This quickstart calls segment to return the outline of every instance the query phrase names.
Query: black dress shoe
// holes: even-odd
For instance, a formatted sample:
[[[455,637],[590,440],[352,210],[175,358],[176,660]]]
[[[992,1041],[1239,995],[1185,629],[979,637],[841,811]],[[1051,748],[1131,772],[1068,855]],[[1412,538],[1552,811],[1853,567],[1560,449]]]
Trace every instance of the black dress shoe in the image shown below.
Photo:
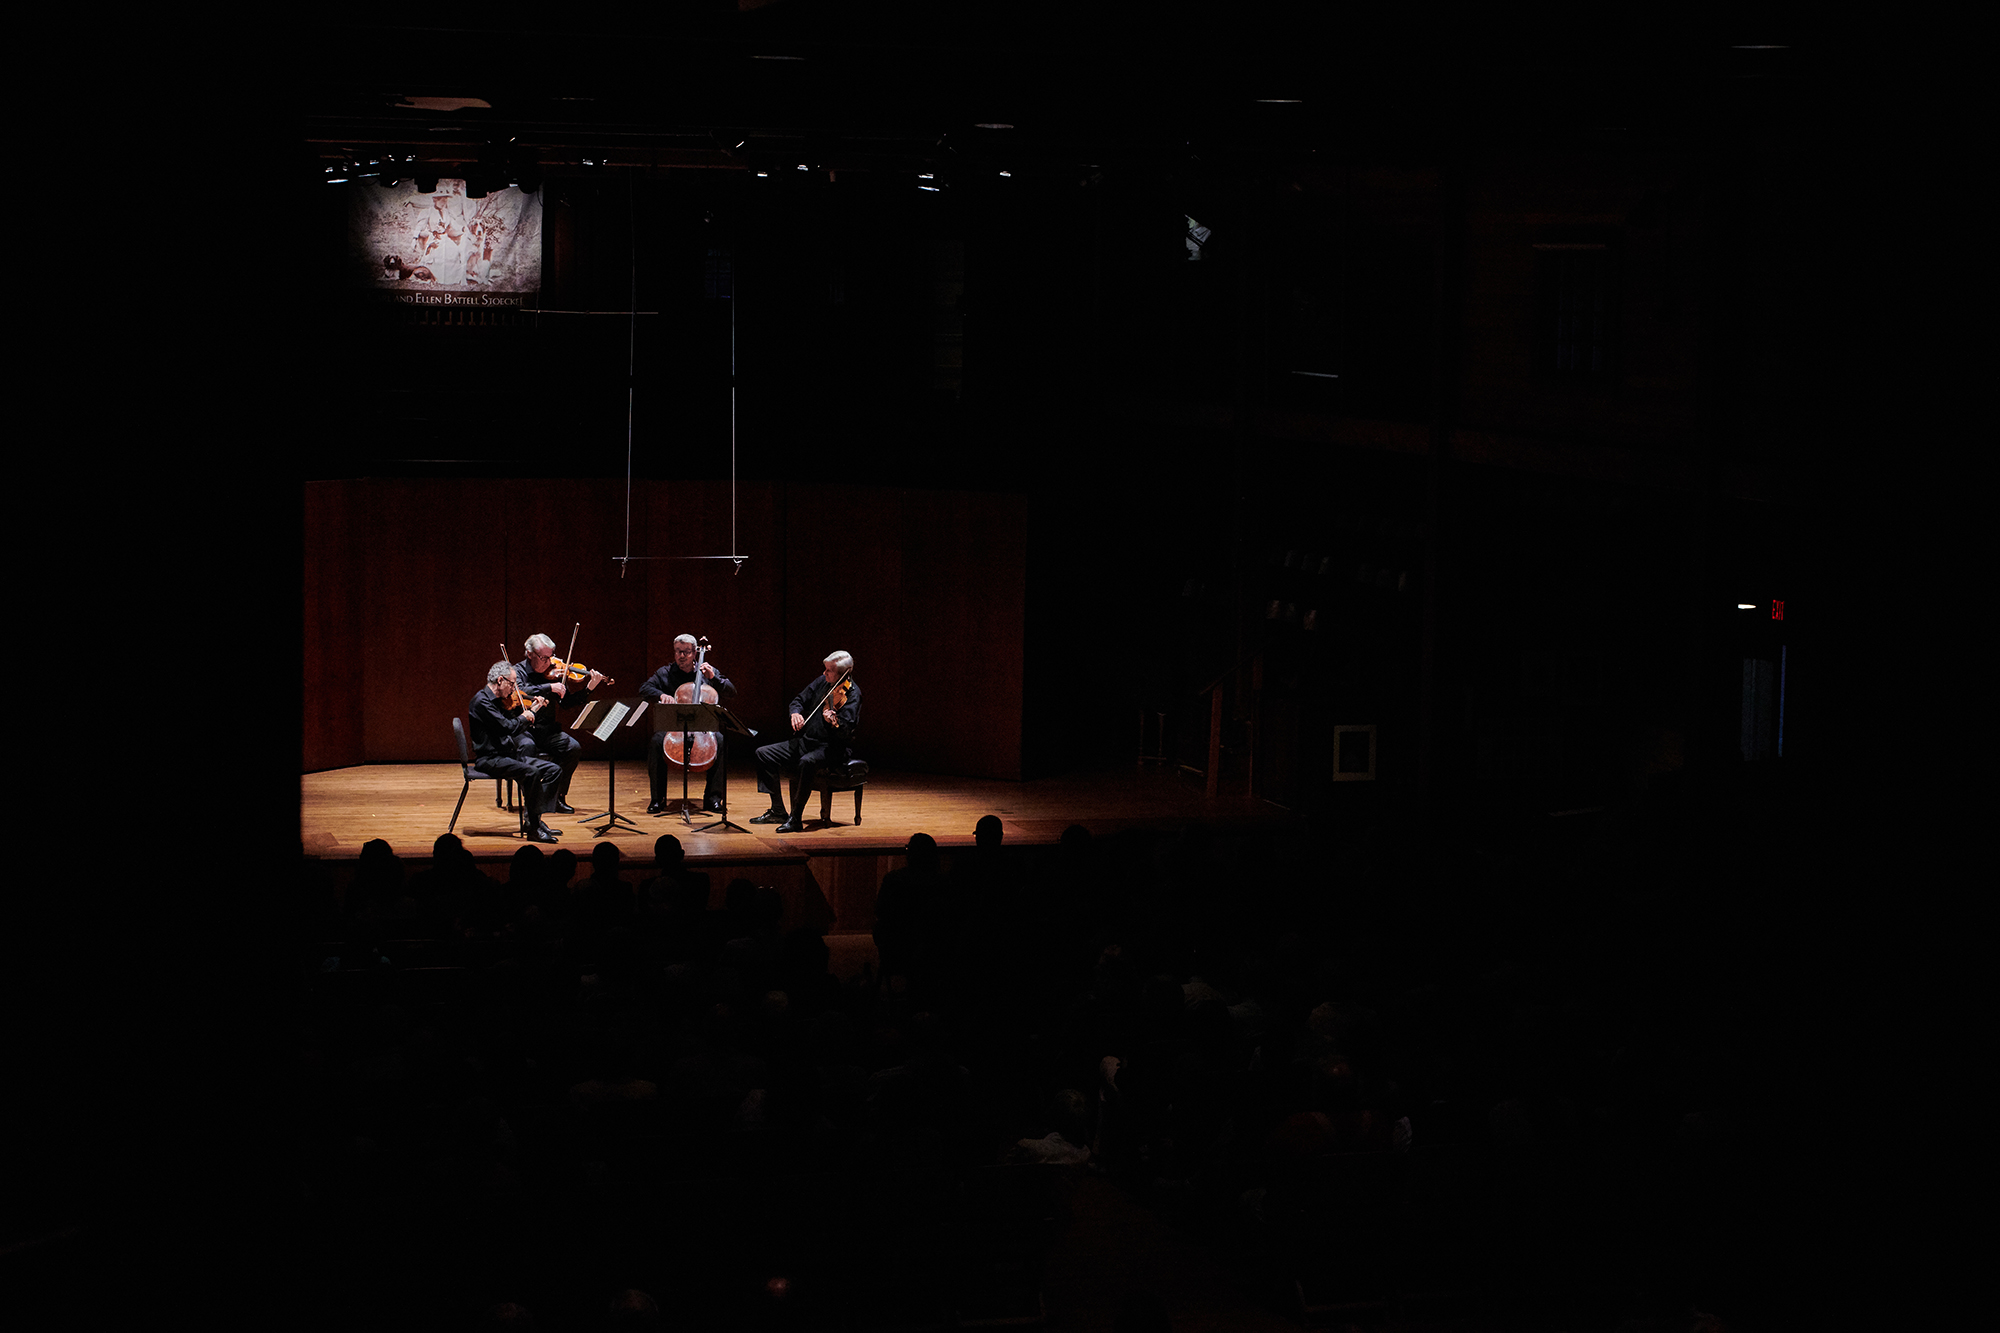
[[[789,817],[783,811],[772,810],[752,818],[749,822],[758,824],[785,823]]]
[[[553,829],[544,822],[539,825],[539,832],[544,835],[550,838],[559,838],[561,835],[561,830]]]
[[[558,836],[543,826],[532,832],[523,833],[524,838],[528,841],[553,844],[559,841]]]
[[[549,803],[545,808],[545,812],[567,815],[576,813],[575,809],[565,802],[558,800]]]
[[[724,802],[719,798],[708,798],[704,803],[703,808],[706,812],[721,813],[724,809]]]
[[[796,833],[804,831],[803,826],[798,820],[793,819],[779,825],[775,832],[780,833]]]
[[[648,805],[646,813],[650,815],[659,815],[666,811],[667,802],[662,798],[653,800]]]

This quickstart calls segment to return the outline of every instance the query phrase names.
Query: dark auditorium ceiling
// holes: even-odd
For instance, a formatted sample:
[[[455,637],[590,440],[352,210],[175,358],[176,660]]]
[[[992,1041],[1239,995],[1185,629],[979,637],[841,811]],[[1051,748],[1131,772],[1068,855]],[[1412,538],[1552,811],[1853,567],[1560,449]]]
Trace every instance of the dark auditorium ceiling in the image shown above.
[[[1796,34],[1753,21],[1656,27],[1642,34],[1553,18],[1382,16],[1367,7],[1294,3],[1242,8],[1192,4],[1118,8],[1049,4],[926,4],[903,0],[713,0],[705,4],[656,7],[638,18],[551,16],[547,7],[481,7],[477,26],[422,22],[394,25],[323,22],[308,31],[306,70],[295,84],[312,166],[392,151],[443,167],[511,154],[515,170],[531,158],[549,176],[631,166],[872,172],[972,163],[1064,176],[1103,158],[1420,153],[1507,129],[1562,135],[1730,133],[1727,116],[1746,89],[1840,79],[1847,56],[1839,34]]]

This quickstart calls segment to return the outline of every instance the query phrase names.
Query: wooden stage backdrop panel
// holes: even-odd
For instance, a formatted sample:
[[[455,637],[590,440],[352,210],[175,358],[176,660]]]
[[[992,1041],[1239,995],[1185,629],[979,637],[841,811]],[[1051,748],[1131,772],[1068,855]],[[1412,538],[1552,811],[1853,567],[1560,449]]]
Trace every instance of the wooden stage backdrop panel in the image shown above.
[[[1021,699],[1025,612],[1026,505],[1023,497],[827,487],[814,491],[792,490],[787,526],[787,642],[802,684],[819,655],[839,647],[854,653],[863,693],[863,753],[911,770],[1017,780],[1021,777]]]
[[[365,653],[363,562],[366,550],[365,481],[310,482],[305,489],[304,539],[307,556],[304,570],[302,755],[306,772],[365,763],[365,691],[355,686]]]
[[[1020,779],[1026,508],[1020,497],[759,483],[736,488],[733,544],[730,483],[649,481],[634,487],[631,548],[633,555],[747,555],[740,572],[727,560],[642,560],[618,576],[625,537],[625,483],[613,480],[372,479],[307,486],[305,698],[329,701],[303,721],[308,772],[354,764],[451,761],[450,718],[461,715],[503,642],[514,661],[528,633],[545,632],[566,648],[571,626],[584,622],[576,656],[617,678],[612,694],[629,695],[671,657],[672,638],[683,631],[709,636],[719,662],[738,684],[737,710],[767,734],[785,725],[784,707],[827,650],[853,651],[864,690],[863,752],[874,762],[921,771]]]
[[[783,655],[783,567],[779,517],[783,488],[767,483],[749,483],[738,486],[732,536],[731,489],[727,482],[653,481],[641,489],[650,535],[645,554],[677,558],[649,560],[632,568],[648,582],[648,620],[644,659],[648,673],[672,661],[673,639],[682,632],[709,638],[717,667],[738,686],[738,696],[726,702],[754,728],[768,727],[787,675]],[[736,553],[749,557],[739,569],[728,561],[682,558]]]
[[[528,635],[542,632],[555,641],[557,655],[567,653],[575,630],[577,659],[616,678],[610,696],[634,695],[654,664],[647,660],[648,592],[643,571],[620,578],[616,558],[625,548],[625,485],[622,480],[578,480],[559,483],[516,480],[505,482],[507,573],[501,619],[511,662],[521,660]],[[644,506],[633,505],[633,550],[645,550],[649,541]],[[486,648],[482,665],[491,662],[498,643]]]
[[[901,701],[905,631],[901,586],[906,559],[897,492],[841,486],[790,489],[786,519],[786,701],[816,673],[826,652],[846,650],[856,658],[856,678],[863,690],[859,751],[874,763],[901,754],[909,732]]]
[[[902,768],[1012,780],[1023,778],[1022,742],[1026,560],[1026,501],[1021,497],[906,491],[900,494],[904,560],[900,622],[905,669],[897,705],[902,728],[895,751]],[[948,728],[936,724],[947,716],[954,720]]]

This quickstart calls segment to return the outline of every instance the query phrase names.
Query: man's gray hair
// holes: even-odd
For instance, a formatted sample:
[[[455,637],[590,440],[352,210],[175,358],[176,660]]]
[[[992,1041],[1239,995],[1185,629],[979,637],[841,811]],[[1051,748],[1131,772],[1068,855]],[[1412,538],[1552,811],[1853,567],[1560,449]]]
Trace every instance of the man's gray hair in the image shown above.
[[[536,650],[546,648],[552,650],[555,645],[552,639],[548,635],[538,633],[527,638],[524,647],[524,656],[532,655]]]
[[[503,660],[496,662],[490,666],[486,676],[486,683],[489,689],[502,677],[512,675],[515,669],[513,664]]]
[[[823,664],[832,664],[843,672],[851,671],[855,665],[852,655],[844,651],[837,650],[826,655],[823,659]]]
[[[698,646],[698,640],[691,634],[684,633],[676,636],[673,642],[678,645],[684,643],[692,646]]]

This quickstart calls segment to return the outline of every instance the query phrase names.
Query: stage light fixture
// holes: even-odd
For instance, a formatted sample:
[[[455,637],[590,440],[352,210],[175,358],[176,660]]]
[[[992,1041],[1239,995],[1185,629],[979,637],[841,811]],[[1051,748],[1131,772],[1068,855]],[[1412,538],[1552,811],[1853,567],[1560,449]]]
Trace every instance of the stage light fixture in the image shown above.
[[[413,176],[413,182],[418,193],[427,195],[436,193],[438,187],[439,179],[438,174],[426,174],[418,173]]]

